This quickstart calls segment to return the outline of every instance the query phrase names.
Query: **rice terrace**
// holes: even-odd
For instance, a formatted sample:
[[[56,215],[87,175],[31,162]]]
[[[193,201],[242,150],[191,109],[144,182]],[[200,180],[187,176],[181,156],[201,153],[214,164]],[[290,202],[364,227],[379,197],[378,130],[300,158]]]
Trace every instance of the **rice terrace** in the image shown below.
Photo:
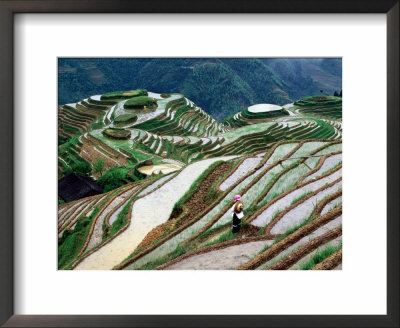
[[[58,269],[64,270],[339,270],[342,266],[342,100],[341,83],[336,93],[318,90],[294,99],[284,87],[290,83],[274,74],[267,79],[275,79],[272,90],[281,97],[277,101],[248,103],[217,119],[182,91],[187,89],[152,89],[142,82],[140,88],[96,93],[83,99],[58,105],[58,167],[59,189],[58,224]],[[182,66],[185,74],[195,74],[196,65],[212,65],[204,62]],[[206,97],[218,97],[222,103],[225,98],[216,91]],[[278,72],[277,64],[269,63],[272,72]],[[244,206],[236,212],[235,201]],[[226,78],[217,83],[223,86]],[[209,70],[215,67],[200,67]]]

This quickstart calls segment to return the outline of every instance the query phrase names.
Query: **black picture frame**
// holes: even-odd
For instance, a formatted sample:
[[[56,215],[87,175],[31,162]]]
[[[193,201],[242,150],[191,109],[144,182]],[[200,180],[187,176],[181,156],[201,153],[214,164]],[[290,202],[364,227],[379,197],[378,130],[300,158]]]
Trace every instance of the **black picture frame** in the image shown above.
[[[0,144],[3,154],[0,158],[0,206],[1,210],[0,231],[0,323],[5,327],[151,327],[165,326],[186,327],[214,326],[245,327],[399,327],[399,163],[399,7],[399,0],[213,0],[197,1],[171,0],[132,1],[122,0],[95,0],[91,1],[55,0],[22,1],[16,0],[0,0],[0,103],[2,116],[0,120]],[[48,315],[14,315],[13,278],[13,215],[14,211],[13,164],[14,147],[13,142],[13,100],[13,42],[14,14],[19,13],[163,13],[385,13],[387,18],[387,243],[387,315],[342,315],[315,316],[307,315],[280,316],[276,315],[234,316],[178,316],[134,315],[130,316]]]

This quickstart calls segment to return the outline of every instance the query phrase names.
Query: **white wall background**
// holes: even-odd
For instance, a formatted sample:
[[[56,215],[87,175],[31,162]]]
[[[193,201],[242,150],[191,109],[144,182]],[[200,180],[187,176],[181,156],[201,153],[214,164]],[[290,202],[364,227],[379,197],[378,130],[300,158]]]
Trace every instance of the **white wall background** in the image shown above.
[[[305,314],[386,314],[386,19],[384,15],[151,15],[18,14],[15,20],[15,159],[16,166],[15,191],[15,308],[16,314]],[[56,225],[57,217],[56,185],[57,177],[57,56],[96,57],[219,56],[254,57],[343,57],[344,125],[343,215],[344,241],[343,271],[327,272],[287,272],[183,271],[179,272],[101,271],[83,272],[57,271]],[[156,45],[152,47],[141,47],[142,43]],[[232,288],[238,282],[239,290]]]

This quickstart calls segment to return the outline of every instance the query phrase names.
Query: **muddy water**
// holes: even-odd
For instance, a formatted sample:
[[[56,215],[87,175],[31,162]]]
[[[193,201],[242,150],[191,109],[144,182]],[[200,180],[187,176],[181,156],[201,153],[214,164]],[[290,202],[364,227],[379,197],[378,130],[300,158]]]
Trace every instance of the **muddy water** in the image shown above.
[[[137,246],[150,231],[155,227],[167,221],[175,203],[179,200],[203,171],[213,163],[219,160],[228,160],[236,156],[229,156],[227,157],[220,157],[197,162],[188,166],[174,178],[152,193],[136,201],[133,205],[130,224],[127,229],[109,243],[105,245],[82,261],[76,268],[79,270],[106,270],[111,269],[116,265],[120,263],[134,251]]]
[[[147,175],[150,175],[154,173],[156,174],[163,173],[165,174],[173,172],[178,170],[181,169],[181,166],[174,164],[161,164],[157,165],[143,166],[138,169],[139,171],[140,172]]]

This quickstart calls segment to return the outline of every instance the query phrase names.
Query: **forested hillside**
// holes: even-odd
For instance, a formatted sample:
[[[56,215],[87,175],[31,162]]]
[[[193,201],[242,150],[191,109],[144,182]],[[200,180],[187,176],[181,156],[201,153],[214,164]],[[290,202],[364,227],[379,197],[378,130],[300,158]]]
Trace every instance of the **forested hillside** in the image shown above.
[[[221,121],[253,104],[262,103],[286,104],[302,97],[309,96],[321,93],[333,95],[334,91],[341,91],[342,75],[341,59],[300,59],[268,58],[113,58],[59,58],[58,104],[77,102],[94,94],[103,93],[118,90],[142,89],[153,90],[160,93],[179,93],[184,94],[216,119]]]

